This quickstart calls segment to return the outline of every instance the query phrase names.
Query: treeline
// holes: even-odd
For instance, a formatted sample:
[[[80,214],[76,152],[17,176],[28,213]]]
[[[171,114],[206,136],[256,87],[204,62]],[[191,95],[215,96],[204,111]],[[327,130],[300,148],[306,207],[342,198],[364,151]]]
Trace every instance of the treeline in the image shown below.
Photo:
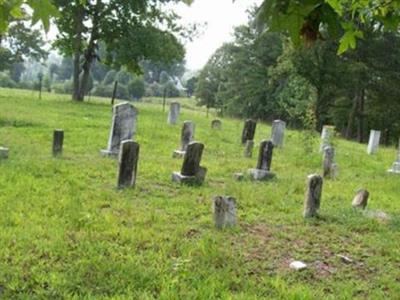
[[[261,34],[253,25],[253,20],[246,26],[236,27],[233,42],[225,44],[215,52],[199,75],[195,96],[199,99],[199,104],[217,108],[223,114],[239,117],[250,117],[270,121],[277,118],[285,120],[289,126],[296,128],[313,128],[320,131],[324,124],[332,124],[344,137],[362,142],[368,138],[370,129],[382,130],[385,144],[397,140],[400,134],[400,35],[396,33],[386,33],[373,28],[365,28],[366,33],[355,50],[348,51],[342,55],[337,55],[338,41],[330,40],[317,41],[311,44],[295,47],[285,35],[266,31]]]

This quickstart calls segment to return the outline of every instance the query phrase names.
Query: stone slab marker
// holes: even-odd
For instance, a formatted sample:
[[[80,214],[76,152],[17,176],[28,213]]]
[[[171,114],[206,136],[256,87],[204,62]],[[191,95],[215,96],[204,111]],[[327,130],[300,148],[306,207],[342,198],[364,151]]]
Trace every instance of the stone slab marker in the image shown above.
[[[194,137],[195,126],[193,122],[191,121],[184,121],[182,128],[181,135],[181,149],[179,150],[175,150],[173,153],[173,157],[175,158],[184,156],[189,143],[193,141]]]
[[[352,206],[355,208],[358,208],[365,209],[368,203],[369,193],[368,191],[364,189],[359,189],[361,190],[358,190],[356,195],[352,202]]]
[[[275,120],[274,122],[273,120],[272,126],[271,139],[275,147],[283,147],[284,133],[286,127],[286,123],[284,121],[280,120]]]
[[[304,209],[303,216],[306,218],[313,217],[317,216],[319,211],[321,199],[323,180],[321,176],[316,174],[312,174],[314,175],[309,175],[307,179],[307,185],[304,203]]]
[[[214,221],[216,228],[221,229],[228,227],[233,227],[236,223],[236,199],[232,197],[228,196],[217,196],[213,198],[213,207]]]
[[[257,165],[255,169],[250,169],[249,172],[251,179],[256,180],[267,180],[275,177],[275,174],[271,172],[270,171],[274,146],[271,140],[265,140],[261,142],[259,152],[258,158]]]
[[[321,152],[323,152],[324,148],[328,146],[331,146],[331,140],[334,135],[335,127],[330,125],[325,125],[322,130],[321,137],[320,153]]]
[[[257,122],[251,119],[247,119],[245,122],[242,134],[242,144],[244,144],[248,141],[246,140],[254,140],[254,138]]]
[[[211,128],[214,129],[220,129],[222,128],[222,124],[221,120],[217,119],[213,119],[215,120],[212,120],[211,124]]]
[[[244,157],[246,157],[251,158],[252,156],[254,145],[254,141],[252,140],[247,140],[246,143],[244,151]]]
[[[399,141],[399,146],[397,154],[397,158],[395,162],[393,164],[392,168],[388,170],[389,173],[396,174],[400,174],[400,139]]]
[[[175,102],[171,102],[173,103],[170,103],[170,108],[168,116],[168,124],[173,125],[177,124],[179,119],[180,109],[180,103]]]
[[[121,143],[119,157],[119,166],[117,186],[120,189],[131,187],[134,187],[135,185],[137,173],[137,169],[139,154],[140,145],[132,140],[126,140]]]
[[[185,154],[181,172],[173,172],[172,176],[172,180],[176,182],[182,183],[195,184],[201,184],[204,180],[206,175],[207,169],[200,166],[202,155],[204,148],[204,144],[197,142],[191,142],[188,146]]]
[[[370,136],[368,145],[367,152],[370,155],[375,154],[378,150],[379,145],[380,141],[381,132],[376,130],[371,130],[370,132]]]
[[[118,104],[113,107],[113,113],[112,122],[107,149],[100,151],[103,156],[119,157],[118,156],[120,149],[121,142],[125,140],[129,140],[133,139],[136,131],[136,127],[138,111],[134,106],[127,102],[125,103]]]
[[[4,147],[0,147],[0,159],[7,159],[9,156],[9,149]]]
[[[52,150],[53,156],[58,156],[62,155],[63,145],[64,135],[64,131],[60,129],[55,129],[53,135],[53,145]]]
[[[326,146],[324,149],[323,156],[323,177],[326,178],[326,177],[334,179],[336,175],[337,166],[335,163],[335,150],[334,148],[330,146]]]

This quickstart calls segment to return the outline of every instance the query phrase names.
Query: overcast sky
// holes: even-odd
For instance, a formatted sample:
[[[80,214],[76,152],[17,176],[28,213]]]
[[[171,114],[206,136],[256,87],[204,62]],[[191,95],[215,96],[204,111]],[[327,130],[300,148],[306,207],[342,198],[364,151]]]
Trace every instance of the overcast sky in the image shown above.
[[[202,68],[214,51],[218,48],[225,42],[232,40],[232,33],[235,26],[243,24],[247,22],[248,18],[246,11],[248,8],[255,4],[259,5],[263,0],[235,0],[235,3],[231,0],[195,0],[193,4],[189,6],[182,4],[178,5],[175,9],[182,18],[184,23],[206,23],[203,34],[192,42],[186,44],[186,53],[187,68],[194,70]]]

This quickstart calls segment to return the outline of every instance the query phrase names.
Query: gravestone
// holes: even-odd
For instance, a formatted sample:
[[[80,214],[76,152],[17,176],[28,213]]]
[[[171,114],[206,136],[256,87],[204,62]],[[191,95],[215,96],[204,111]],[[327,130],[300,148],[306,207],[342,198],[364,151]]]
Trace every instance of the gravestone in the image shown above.
[[[359,189],[361,190],[358,190],[356,195],[352,202],[352,207],[357,208],[365,209],[368,203],[369,193],[368,191],[364,189]]]
[[[322,188],[323,182],[323,178],[319,175],[315,174],[313,175],[309,175],[307,179],[307,186],[304,203],[304,209],[303,216],[306,218],[313,217],[317,216],[319,211],[321,199]]]
[[[244,151],[244,157],[246,157],[251,158],[252,156],[254,145],[254,141],[252,140],[247,140],[246,143]]]
[[[222,128],[222,124],[221,120],[217,119],[213,120],[212,120],[211,124],[211,128],[214,129],[218,129],[218,130]]]
[[[179,158],[184,156],[188,145],[189,145],[189,143],[193,141],[194,137],[195,126],[193,122],[191,121],[184,121],[182,128],[181,135],[181,148],[180,150],[176,150],[172,153],[174,158]]]
[[[323,177],[326,178],[326,177],[334,179],[336,175],[337,164],[336,166],[335,162],[335,150],[334,148],[330,146],[326,146],[324,149],[323,160]]]
[[[280,120],[275,120],[274,122],[273,120],[272,126],[271,139],[275,147],[283,147],[284,133],[286,127],[286,123],[284,121]]]
[[[328,146],[331,146],[331,140],[334,135],[335,127],[330,125],[325,125],[322,130],[321,137],[320,153],[321,152],[323,152],[324,148]]]
[[[204,180],[207,172],[206,168],[200,166],[202,155],[204,148],[204,144],[197,142],[191,142],[188,146],[185,153],[182,167],[181,172],[173,172],[172,176],[172,180],[176,182],[182,183],[193,184],[201,184]]]
[[[249,170],[250,178],[254,180],[266,180],[271,179],[275,177],[274,173],[270,172],[270,170],[272,159],[274,145],[273,145],[272,141],[268,140],[265,140],[260,143],[260,147],[259,152],[257,165],[255,169],[251,169]]]
[[[394,161],[392,168],[387,172],[394,174],[400,174],[400,139],[399,142],[399,146],[397,154],[397,158],[395,162]]]
[[[120,189],[131,187],[134,187],[135,185],[137,173],[137,169],[139,154],[140,145],[132,140],[126,140],[121,142],[119,157],[119,166],[117,186]]]
[[[118,157],[119,153],[121,142],[125,140],[129,140],[133,139],[136,131],[137,116],[138,112],[136,108],[132,105],[126,102],[120,104],[114,105],[113,109],[113,113],[112,122],[107,149],[101,151],[102,156]]]
[[[64,131],[60,129],[55,129],[53,135],[53,146],[52,148],[53,156],[58,156],[62,155],[63,145],[64,135]]]
[[[213,209],[214,221],[216,228],[221,229],[228,227],[233,227],[236,223],[236,199],[232,197],[226,196],[225,197],[221,196],[217,196],[213,198]]]
[[[9,156],[9,149],[4,147],[0,147],[0,159],[7,159]]]
[[[180,109],[180,103],[175,102],[171,102],[173,103],[170,103],[170,108],[168,116],[168,124],[173,125],[177,124],[179,119]]]
[[[370,155],[377,153],[380,141],[381,132],[380,131],[372,130],[370,132],[370,136],[367,151],[367,153]]]
[[[244,144],[248,141],[246,140],[254,140],[254,138],[257,122],[251,119],[249,119],[245,121],[245,122],[242,134],[242,144]]]

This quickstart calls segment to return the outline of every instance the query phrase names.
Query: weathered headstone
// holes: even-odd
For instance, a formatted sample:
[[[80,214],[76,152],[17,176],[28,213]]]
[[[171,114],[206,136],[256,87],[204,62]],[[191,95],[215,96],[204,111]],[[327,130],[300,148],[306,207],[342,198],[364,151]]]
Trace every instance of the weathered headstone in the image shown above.
[[[335,127],[330,125],[325,125],[322,130],[321,137],[320,153],[321,152],[323,152],[324,148],[328,146],[331,146],[331,140],[334,135]]]
[[[375,154],[378,150],[379,145],[380,141],[381,132],[380,131],[372,130],[370,132],[370,136],[368,145],[367,152],[369,155]]]
[[[179,150],[175,150],[173,153],[173,157],[175,158],[184,156],[188,145],[189,145],[189,143],[193,141],[194,137],[195,126],[193,122],[191,121],[184,121],[182,128],[181,135],[181,149]]]
[[[249,119],[245,121],[245,122],[242,134],[242,144],[244,144],[248,141],[246,140],[254,140],[254,137],[256,129],[257,122],[251,119]]]
[[[334,148],[330,146],[326,146],[324,149],[323,158],[323,177],[326,178],[326,177],[331,178],[335,178],[337,165],[335,163],[335,150]]]
[[[394,174],[400,174],[400,139],[399,142],[399,146],[397,154],[397,158],[395,162],[394,161],[392,168],[387,172]]]
[[[222,128],[222,124],[221,120],[217,119],[213,119],[215,120],[212,120],[211,124],[211,128],[214,129],[220,129]]]
[[[179,119],[180,109],[180,103],[175,102],[171,102],[173,103],[170,103],[170,108],[168,116],[168,124],[173,125],[177,124]]]
[[[237,172],[233,174],[233,178],[238,181],[242,181],[244,178],[244,174],[240,172]]]
[[[265,140],[261,142],[259,152],[257,166],[255,169],[251,169],[249,170],[250,178],[254,180],[266,180],[271,179],[275,177],[275,174],[270,171],[274,146],[271,140]]]
[[[246,157],[251,158],[252,156],[254,145],[254,141],[252,140],[247,140],[245,146],[244,153],[244,157]]]
[[[228,227],[233,227],[236,223],[236,202],[235,198],[227,196],[225,197],[221,196],[217,196],[213,198],[213,203],[214,221],[216,228],[221,229]]]
[[[139,151],[140,147],[138,143],[137,143],[132,140],[126,140],[121,142],[119,157],[119,163],[118,180],[117,185],[119,189],[130,187],[134,187],[136,181],[138,160],[139,156]]]
[[[114,106],[113,109],[113,115],[111,129],[107,149],[101,150],[101,154],[104,156],[118,157],[119,152],[120,148],[121,142],[125,140],[129,140],[133,139],[136,131],[137,114],[138,114],[137,110],[134,106],[129,103],[122,103]]]
[[[359,189],[361,190],[358,190],[356,195],[352,202],[352,206],[355,208],[358,208],[365,209],[368,203],[369,193],[368,191],[364,189]]]
[[[280,120],[275,120],[274,122],[273,120],[272,126],[271,139],[275,147],[283,147],[284,133],[286,127],[286,123],[284,121]]]
[[[319,211],[321,199],[323,180],[323,178],[319,175],[315,174],[313,175],[309,175],[307,179],[307,186],[304,203],[304,209],[303,216],[306,218],[313,217],[317,216]]]
[[[0,159],[7,159],[9,156],[9,149],[4,147],[0,147]]]
[[[53,156],[58,156],[62,155],[63,145],[64,135],[64,131],[60,129],[55,129],[53,135],[53,146],[52,148]]]
[[[204,148],[204,144],[197,142],[191,142],[188,146],[186,150],[182,167],[181,172],[173,172],[172,176],[172,180],[176,182],[182,183],[195,184],[201,184],[204,180],[206,175],[207,169],[200,166],[202,155]]]

